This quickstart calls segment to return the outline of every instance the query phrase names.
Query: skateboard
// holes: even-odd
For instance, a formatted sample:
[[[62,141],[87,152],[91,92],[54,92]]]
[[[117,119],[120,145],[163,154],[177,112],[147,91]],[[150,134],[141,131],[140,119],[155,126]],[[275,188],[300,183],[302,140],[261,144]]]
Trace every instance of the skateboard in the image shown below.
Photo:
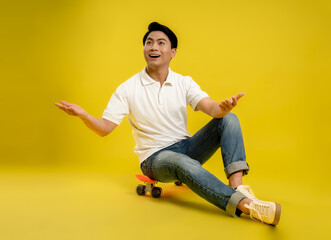
[[[135,174],[136,178],[141,181],[144,182],[144,185],[140,184],[137,186],[136,191],[138,195],[145,195],[148,193],[149,193],[155,198],[160,198],[162,194],[163,190],[159,187],[155,187],[155,186],[158,182],[158,181],[150,179],[148,176],[139,174]],[[181,186],[183,184],[179,181],[174,182],[177,186]]]

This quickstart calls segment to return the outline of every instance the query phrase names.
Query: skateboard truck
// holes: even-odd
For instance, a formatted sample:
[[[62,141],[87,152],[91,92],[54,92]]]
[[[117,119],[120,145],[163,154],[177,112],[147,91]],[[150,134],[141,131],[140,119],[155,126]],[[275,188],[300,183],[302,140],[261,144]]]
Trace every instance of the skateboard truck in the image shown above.
[[[155,198],[160,198],[162,194],[162,188],[158,187],[155,187],[155,186],[158,182],[158,181],[150,179],[148,176],[139,174],[135,174],[136,178],[141,181],[144,182],[144,185],[140,184],[137,186],[136,191],[138,195],[145,195],[148,193],[149,193]],[[181,186],[183,184],[179,181],[174,182],[177,186]]]
[[[152,197],[156,198],[160,198],[162,194],[162,188],[158,187],[155,187],[155,185],[159,182],[154,180],[153,180],[148,177],[144,175],[137,174],[136,177],[139,180],[145,183],[143,184],[145,185],[139,184],[136,189],[138,195],[146,195],[146,193],[151,193]]]

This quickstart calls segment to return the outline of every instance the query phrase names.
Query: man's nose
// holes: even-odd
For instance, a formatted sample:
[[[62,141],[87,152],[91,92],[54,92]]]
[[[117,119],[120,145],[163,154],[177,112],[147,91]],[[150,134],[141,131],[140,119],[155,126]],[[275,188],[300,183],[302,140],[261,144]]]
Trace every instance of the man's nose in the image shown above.
[[[158,46],[156,42],[151,45],[151,50],[158,50]]]

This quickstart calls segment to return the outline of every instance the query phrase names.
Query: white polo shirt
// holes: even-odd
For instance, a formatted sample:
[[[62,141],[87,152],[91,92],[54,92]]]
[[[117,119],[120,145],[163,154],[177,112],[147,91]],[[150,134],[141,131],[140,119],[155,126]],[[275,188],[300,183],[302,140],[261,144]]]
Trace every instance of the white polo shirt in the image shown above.
[[[187,131],[187,105],[190,105],[194,110],[201,99],[208,97],[207,93],[203,92],[197,84],[188,76],[183,76],[171,71],[170,69],[166,80],[162,86],[148,75],[145,68],[143,71],[135,75],[118,87],[116,91],[111,97],[102,117],[118,125],[122,122],[125,115],[133,129],[133,134],[136,144],[134,151],[138,155],[140,164],[151,155],[159,150],[169,146],[183,139],[190,137],[190,135]]]

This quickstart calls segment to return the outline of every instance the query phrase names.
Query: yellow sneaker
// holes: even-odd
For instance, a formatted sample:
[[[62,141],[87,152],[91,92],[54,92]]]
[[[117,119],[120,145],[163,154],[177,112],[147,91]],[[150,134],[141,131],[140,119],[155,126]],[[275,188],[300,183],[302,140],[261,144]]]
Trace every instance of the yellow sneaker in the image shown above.
[[[258,200],[255,196],[253,192],[249,186],[247,185],[239,185],[236,189],[236,191],[240,192],[248,198],[252,200]]]
[[[253,200],[249,205],[245,203],[245,207],[249,209],[251,218],[254,218],[259,220],[264,223],[266,223],[272,225],[276,225],[279,223],[281,211],[281,205],[277,203],[264,201],[258,200]]]

